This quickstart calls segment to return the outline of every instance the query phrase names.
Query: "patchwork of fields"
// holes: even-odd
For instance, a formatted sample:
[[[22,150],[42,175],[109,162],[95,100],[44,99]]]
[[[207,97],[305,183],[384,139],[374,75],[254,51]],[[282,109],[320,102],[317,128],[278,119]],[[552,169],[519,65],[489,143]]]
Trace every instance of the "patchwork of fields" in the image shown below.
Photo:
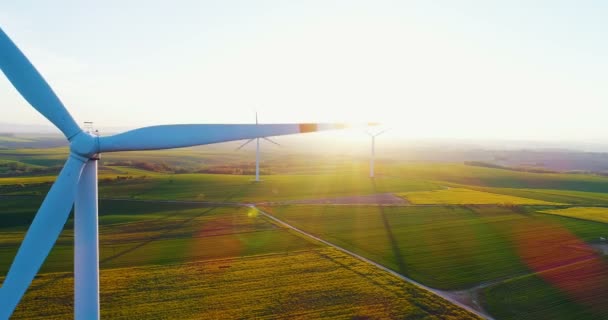
[[[473,315],[430,293],[404,282],[365,263],[276,226],[248,207],[207,207],[200,204],[102,200],[100,204],[100,247],[102,299],[102,318],[136,319],[144,315],[148,318],[233,318],[247,315],[258,318],[273,318],[279,313],[286,319],[363,317],[382,318],[402,316],[430,319],[475,319]],[[72,222],[68,221],[66,229],[13,317],[19,319],[71,317],[73,310],[72,267]],[[28,197],[10,197],[0,201],[0,273],[5,272],[41,199]]]
[[[276,226],[261,218],[250,214],[249,209],[242,207],[209,207],[199,204],[177,203],[165,203],[101,200],[100,205],[100,263],[102,268],[109,268],[139,266],[150,264],[167,264],[201,260],[275,253],[283,253],[314,248],[315,244]],[[41,199],[19,198],[0,201],[0,274],[5,274]],[[73,227],[70,219],[42,269],[43,272],[72,271],[73,241]]]
[[[381,176],[370,180],[361,168],[342,168],[333,174],[309,174],[314,171],[324,172],[329,166],[302,169],[309,175],[267,175],[259,185],[242,175],[158,173],[124,165],[104,166],[100,173],[100,235],[102,278],[102,316],[106,318],[162,318],[239,317],[274,318],[277,313],[286,318],[390,318],[459,319],[473,316],[431,294],[403,282],[360,261],[283,228],[256,214],[255,210],[229,203],[256,203],[281,220],[388,267],[423,284],[446,291],[466,292],[496,319],[604,319],[608,317],[608,260],[591,246],[607,236],[608,178],[581,174],[532,173],[448,164],[379,165]],[[71,219],[15,316],[19,318],[63,318],[72,316],[71,280],[73,245],[72,223]],[[35,213],[55,174],[20,177],[0,177],[0,276],[4,275]],[[10,166],[22,156],[30,170],[62,163],[64,149],[31,151],[24,156],[18,152],[2,165]],[[347,199],[360,196],[373,197],[398,195],[409,201],[378,205],[368,202],[325,205],[322,199]],[[183,153],[185,164],[198,158],[200,153],[190,151]],[[152,158],[166,159],[162,153],[154,153]]]
[[[606,234],[608,229],[604,224],[590,221],[576,220],[536,213],[531,209],[494,206],[372,207],[296,206],[266,207],[272,214],[297,227],[382,264],[421,283],[444,290],[459,290],[471,288],[488,283],[498,283],[481,292],[484,303],[492,314],[503,315],[505,310],[511,313],[513,319],[570,319],[576,316],[584,316],[591,319],[601,319],[608,315],[607,310],[596,307],[605,303],[608,294],[608,262],[586,243]],[[519,291],[511,293],[519,297],[554,292],[567,296],[556,304],[540,304],[533,299],[521,299],[517,309],[508,298],[501,297],[502,279],[527,277],[540,277],[542,285],[518,287]],[[576,284],[581,285],[580,290],[571,288]]]
[[[478,204],[493,204],[516,205],[555,205],[560,203],[550,202],[546,201],[513,196],[495,193],[484,192],[480,191],[462,188],[450,188],[446,189],[429,191],[417,191],[401,193],[398,194],[413,204],[455,204],[459,205]]]

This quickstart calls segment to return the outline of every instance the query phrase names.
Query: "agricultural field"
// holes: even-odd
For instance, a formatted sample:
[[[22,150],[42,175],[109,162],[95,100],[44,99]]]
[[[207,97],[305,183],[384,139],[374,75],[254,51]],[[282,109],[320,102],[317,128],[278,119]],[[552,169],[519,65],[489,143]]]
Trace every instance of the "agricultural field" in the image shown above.
[[[259,319],[336,319],[373,319],[400,318],[433,319],[479,319],[474,316],[433,295],[363,262],[330,248],[319,248],[312,250],[259,256],[200,261],[190,263],[146,266],[132,268],[106,269],[101,272],[101,318],[124,319],[145,318],[212,319],[254,318]],[[30,319],[34,318],[57,319],[69,318],[73,315],[71,274],[48,273],[39,277],[14,314],[14,319]],[[43,298],[48,304],[36,303]]]
[[[480,191],[528,198],[552,202],[576,205],[583,205],[604,206],[608,205],[608,193],[598,192],[591,192],[567,190],[543,189],[529,189],[523,188],[519,189],[509,188],[497,188],[473,186],[467,186],[455,184],[449,184],[455,187],[465,187],[471,189]]]
[[[266,208],[273,215],[297,227],[382,264],[421,283],[447,291],[464,290],[496,283],[495,287],[479,291],[483,294],[482,304],[492,313],[503,319],[504,309],[513,314],[512,319],[526,319],[526,313],[535,314],[528,319],[570,319],[573,314],[593,315],[592,319],[601,319],[608,314],[589,305],[596,306],[604,302],[607,294],[595,295],[608,289],[600,279],[608,279],[608,261],[587,244],[606,234],[608,229],[605,224],[535,213],[534,208],[491,206],[461,206],[387,207],[283,206]],[[572,283],[596,283],[596,289],[587,294],[576,291],[581,300],[571,299],[557,300],[560,304],[544,316],[542,310],[552,305],[537,304],[535,300],[522,298],[534,294],[535,290],[548,291],[552,290],[567,297]],[[520,305],[515,309],[511,304],[511,300],[500,296],[501,281],[514,281],[525,276],[532,277],[539,276],[541,280],[565,279],[565,284],[558,281],[545,286],[522,286],[514,295],[520,298]],[[578,310],[583,313],[562,313],[563,310]],[[580,301],[593,301],[585,304]]]
[[[100,248],[102,299],[102,318],[136,319],[144,315],[148,318],[232,318],[247,315],[258,318],[273,318],[278,312],[285,318],[343,318],[364,317],[381,318],[401,316],[430,319],[476,319],[472,315],[440,298],[381,271],[370,265],[277,226],[259,215],[256,210],[246,207],[210,207],[195,203],[144,201],[102,200],[100,204]],[[51,318],[62,319],[73,315],[72,262],[73,229],[71,219],[14,316],[15,319]],[[5,274],[27,227],[41,201],[40,197],[4,197],[0,203],[0,274]]]
[[[239,156],[219,150],[184,149],[177,152],[121,153],[105,158],[99,169],[101,251],[103,316],[113,318],[129,318],[143,313],[162,318],[165,311],[183,318],[196,318],[202,315],[233,315],[246,313],[262,319],[279,312],[290,318],[330,317],[347,318],[387,318],[399,313],[422,318],[458,318],[459,309],[349,257],[266,220],[254,210],[240,205],[254,203],[283,221],[383,265],[424,284],[454,295],[466,292],[496,319],[604,319],[608,314],[600,307],[605,301],[606,258],[594,250],[599,238],[608,236],[607,225],[597,218],[608,205],[608,178],[581,174],[533,173],[453,164],[379,163],[376,179],[368,179],[367,166],[338,159],[307,162],[293,155],[286,168],[273,160],[267,161],[262,183],[253,183]],[[57,173],[51,170],[65,161],[65,148],[1,151],[0,174],[0,277],[6,272],[26,229]],[[73,248],[72,220],[70,220],[17,315],[20,319],[54,314],[63,319],[72,312],[70,289]],[[373,203],[326,205],[324,199],[362,197],[373,199],[378,195],[397,195],[407,200],[380,206]],[[33,309],[26,306],[52,294],[57,297],[46,309]],[[286,284],[290,277],[299,281],[300,292]],[[591,295],[576,289],[571,283],[584,283]],[[148,285],[164,288],[161,295],[144,288]],[[211,170],[233,170],[231,174],[211,174]],[[299,296],[302,303],[287,302],[287,297]],[[239,294],[229,298],[227,288]],[[144,292],[147,298],[132,302]],[[168,308],[156,307],[165,300]],[[133,309],[125,310],[125,303],[133,305]],[[201,165],[199,157],[210,158]]]
[[[523,225],[517,226],[512,232],[515,247],[521,260],[531,272],[525,275],[494,284],[484,289],[483,294],[488,310],[502,319],[606,319],[608,315],[607,301],[608,293],[608,260],[569,229],[535,220]],[[572,223],[573,219],[561,218]],[[602,224],[604,232],[608,229]]]
[[[371,180],[364,174],[318,175],[273,175],[264,177],[264,183],[260,184],[253,182],[249,176],[237,175],[193,174],[147,174],[119,168],[132,178],[108,178],[100,175],[99,193],[101,198],[113,198],[147,200],[182,200],[240,202],[270,202],[303,199],[311,199],[405,191],[432,190],[440,188],[437,184],[425,181],[382,178]],[[11,195],[41,195],[45,193],[54,177],[28,177],[20,178],[12,177],[0,178],[0,194]]]
[[[572,207],[570,208],[563,209],[545,210],[540,212],[544,213],[551,214],[580,219],[601,222],[608,223],[608,208],[602,207]]]
[[[380,172],[384,172],[393,176],[405,179],[414,179],[428,181],[440,182],[444,185],[456,184],[466,186],[497,188],[557,190],[603,193],[608,192],[608,177],[588,174],[542,173],[535,173],[465,165],[461,164],[447,164],[443,163],[437,164],[421,163],[419,164],[404,164],[386,165],[379,168]]]
[[[102,268],[130,267],[151,264],[166,264],[209,259],[218,259],[237,256],[246,256],[291,251],[306,250],[317,246],[258,217],[253,210],[243,207],[211,207],[197,204],[120,201],[101,200],[100,205],[100,264]],[[5,274],[41,199],[23,198],[0,200],[0,274]],[[42,269],[43,272],[56,272],[72,270],[73,242],[72,220],[70,220]]]
[[[560,203],[555,203],[546,201],[499,194],[480,191],[462,188],[445,188],[447,189],[428,191],[419,191],[400,193],[398,195],[406,199],[413,204],[455,204],[459,205],[478,204],[493,204],[516,205],[555,205]]]

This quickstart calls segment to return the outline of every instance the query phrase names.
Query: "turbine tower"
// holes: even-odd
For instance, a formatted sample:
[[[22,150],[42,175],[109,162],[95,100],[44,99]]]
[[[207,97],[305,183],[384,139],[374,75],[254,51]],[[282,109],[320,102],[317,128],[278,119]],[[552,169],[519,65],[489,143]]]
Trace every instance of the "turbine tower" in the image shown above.
[[[370,178],[375,178],[374,168],[375,162],[375,141],[376,137],[384,133],[387,130],[383,130],[379,132],[374,134],[373,134],[369,132],[366,133],[371,137],[371,148],[370,167]]]
[[[260,182],[260,142],[260,138],[255,138],[247,141],[238,147],[236,150],[239,150],[251,142],[255,140],[256,142],[256,159],[255,182]],[[278,146],[281,146],[278,143],[266,137],[261,137],[261,139],[263,139]],[[258,115],[256,111],[255,115],[256,121],[256,125],[258,125]]]
[[[70,153],[66,163],[45,198],[30,226],[0,289],[0,319],[8,319],[25,293],[55,243],[68,219],[73,203],[75,208],[74,221],[75,244],[74,259],[75,319],[99,319],[99,278],[97,161],[101,153],[119,151],[168,149],[230,141],[344,128],[342,124],[280,124],[246,125],[216,124],[203,125],[191,124],[151,126],[109,136],[97,136],[82,130],[44,79],[0,27],[0,68],[15,88],[29,104],[60,129],[69,142]]]

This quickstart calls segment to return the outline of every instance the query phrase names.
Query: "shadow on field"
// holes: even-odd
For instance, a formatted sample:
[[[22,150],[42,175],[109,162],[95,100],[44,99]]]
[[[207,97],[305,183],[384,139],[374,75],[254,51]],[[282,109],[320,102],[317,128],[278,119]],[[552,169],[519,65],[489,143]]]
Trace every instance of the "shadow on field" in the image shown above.
[[[407,270],[402,253],[401,252],[399,245],[395,237],[387,217],[384,206],[379,204],[378,207],[379,212],[382,219],[383,224],[387,234],[388,238],[398,270],[397,270],[400,274],[405,275]],[[378,194],[378,191],[375,180],[372,180],[373,187],[374,191],[374,194]]]
[[[215,210],[221,206],[214,206],[176,224],[171,225],[166,228],[165,227],[163,232],[144,241],[136,244],[136,245],[116,253],[100,261],[100,270],[106,263],[132,252],[158,240],[164,239],[166,235],[180,228],[194,220]],[[56,276],[41,284],[31,287],[28,291],[32,291],[45,288],[54,284],[63,279],[73,277],[73,273],[64,273]],[[253,182],[243,185],[229,194],[228,194],[226,198],[217,202],[227,202],[237,196],[242,195],[255,183]],[[166,220],[175,215],[173,214],[169,214],[163,218],[158,219]]]

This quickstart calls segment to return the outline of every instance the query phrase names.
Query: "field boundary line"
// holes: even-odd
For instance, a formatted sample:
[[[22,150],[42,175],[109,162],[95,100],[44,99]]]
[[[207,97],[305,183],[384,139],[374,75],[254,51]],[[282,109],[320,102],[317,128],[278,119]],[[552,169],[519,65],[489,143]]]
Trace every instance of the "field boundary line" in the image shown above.
[[[334,248],[355,258],[374,266],[386,272],[387,272],[400,279],[416,286],[422,289],[432,293],[457,306],[484,319],[494,320],[491,316],[461,303],[446,295],[442,291],[431,288],[420,283],[412,279],[398,273],[380,264],[355,253],[351,251],[329,242],[302,230],[285,222],[258,208],[254,204],[249,206],[263,215],[279,224],[284,226],[317,241]]]

